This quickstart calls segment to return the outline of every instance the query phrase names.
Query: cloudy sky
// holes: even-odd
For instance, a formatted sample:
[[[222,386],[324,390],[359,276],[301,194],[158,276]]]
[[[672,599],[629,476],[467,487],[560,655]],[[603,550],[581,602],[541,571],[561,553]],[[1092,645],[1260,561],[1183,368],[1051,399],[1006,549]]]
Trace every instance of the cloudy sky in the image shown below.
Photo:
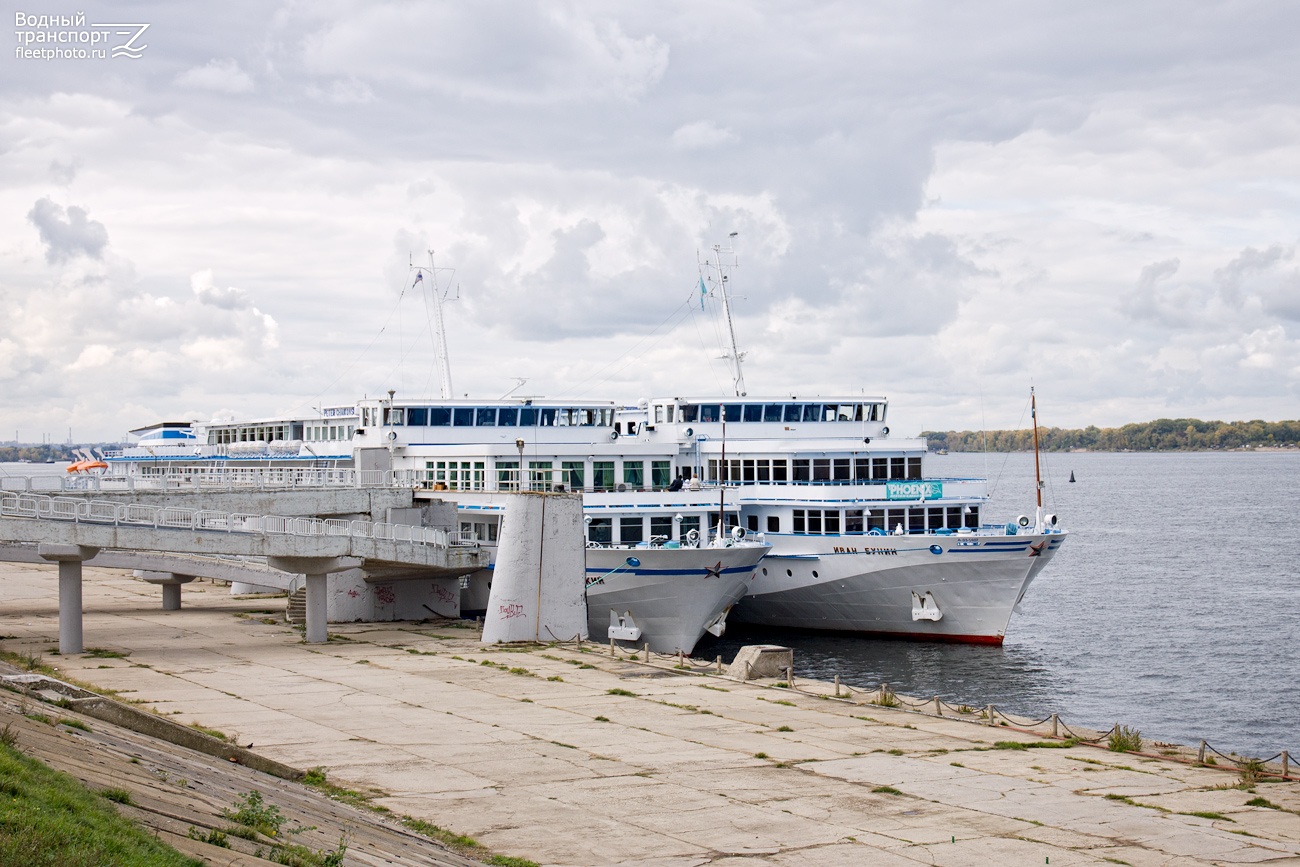
[[[109,440],[150,421],[296,413],[394,389],[402,395],[437,394],[426,284],[413,288],[409,263],[435,250],[443,287],[454,392],[480,398],[516,394],[621,398],[728,391],[714,300],[699,303],[697,256],[735,235],[734,309],[750,395],[887,394],[895,430],[1018,427],[1033,384],[1047,425],[1110,425],[1165,416],[1290,419],[1300,416],[1300,111],[1300,6],[1290,2],[935,3],[581,2],[256,2],[11,6],[17,42],[0,86],[0,439]],[[116,47],[120,23],[147,24],[134,56],[40,58],[23,54],[88,31]],[[80,13],[85,24],[32,26],[31,17]]]

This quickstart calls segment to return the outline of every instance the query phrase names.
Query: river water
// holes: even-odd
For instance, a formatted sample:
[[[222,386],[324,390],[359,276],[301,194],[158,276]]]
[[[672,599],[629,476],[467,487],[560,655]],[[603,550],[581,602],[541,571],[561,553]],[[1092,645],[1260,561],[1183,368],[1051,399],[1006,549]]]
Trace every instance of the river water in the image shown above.
[[[730,631],[723,639],[702,641],[695,655],[731,659],[740,645],[762,641],[794,647],[797,673],[866,687],[887,681],[898,693],[978,706],[992,703],[1010,712],[1040,718],[1057,711],[1065,722],[1104,730],[1117,722],[1140,729],[1146,738],[1193,744],[1203,737],[1219,750],[1271,757],[1281,749],[1300,750],[1300,452],[1247,453],[1093,453],[1044,455],[1045,502],[1072,535],[1030,590],[1001,647],[931,644],[766,630]],[[985,518],[998,521],[1033,512],[1033,458],[1031,454],[927,456],[927,476],[990,478],[993,489]],[[60,474],[66,465],[2,464],[0,475]]]
[[[838,673],[845,683],[872,687],[883,681],[902,694],[981,706],[991,703],[1010,712],[1040,718],[1057,711],[1066,722],[1103,730],[1118,722],[1140,729],[1146,738],[1192,744],[1203,738],[1219,750],[1268,757],[1285,748],[1300,756],[1300,453],[1294,452],[1212,453],[1090,453],[1045,455],[1045,502],[1072,534],[1029,591],[1002,647],[937,645],[769,630],[736,631],[698,646],[696,656],[730,659],[741,644],[768,642],[794,647],[796,674],[829,679]],[[956,454],[927,457],[927,476],[987,476],[994,486],[986,518],[999,521],[1033,513],[1033,455]]]

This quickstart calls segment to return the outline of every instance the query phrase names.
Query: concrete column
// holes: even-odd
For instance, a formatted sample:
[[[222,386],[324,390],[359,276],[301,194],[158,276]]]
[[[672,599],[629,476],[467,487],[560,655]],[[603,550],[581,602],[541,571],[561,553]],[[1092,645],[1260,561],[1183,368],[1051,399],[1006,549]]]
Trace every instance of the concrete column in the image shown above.
[[[60,655],[71,655],[83,653],[83,648],[82,562],[92,558],[99,552],[97,548],[76,545],[40,544],[37,552],[42,558],[59,564],[59,649]]]
[[[268,565],[278,570],[306,575],[306,619],[305,638],[308,643],[325,643],[328,639],[327,623],[328,619],[327,574],[361,567],[363,562],[360,558],[346,557],[273,556],[268,558]]]
[[[77,560],[59,560],[58,564],[59,586],[59,651],[61,655],[70,655],[83,653],[83,629],[82,561]]]
[[[305,638],[308,643],[324,643],[328,641],[327,613],[327,574],[306,574]]]
[[[135,570],[134,574],[146,582],[162,586],[162,609],[166,611],[181,610],[181,585],[195,580],[195,576],[183,575],[177,573],[147,570]]]

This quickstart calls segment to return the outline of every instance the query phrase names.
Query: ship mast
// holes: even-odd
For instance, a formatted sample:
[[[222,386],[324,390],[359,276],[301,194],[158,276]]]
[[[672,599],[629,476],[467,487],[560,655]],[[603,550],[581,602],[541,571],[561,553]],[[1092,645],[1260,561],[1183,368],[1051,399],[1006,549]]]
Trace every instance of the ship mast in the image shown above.
[[[1033,426],[1034,446],[1036,490],[1037,499],[1036,528],[1041,533],[1043,518],[1043,507],[1042,498],[1043,484],[1040,467],[1039,440],[1036,410],[1036,398],[1034,389],[1031,385],[1031,417]]]
[[[714,263],[704,262],[701,269],[715,270],[717,274],[715,285],[721,296],[729,341],[729,351],[722,357],[729,360],[733,376],[733,388],[736,396],[746,396],[746,391],[741,364],[745,353],[738,350],[728,294],[729,270],[737,265],[733,248],[729,245],[725,249],[720,245],[713,245]],[[725,253],[733,260],[724,266],[721,256]],[[734,232],[729,235],[733,242],[738,233]]]
[[[436,268],[434,264],[434,250],[428,250],[430,264],[427,270],[418,266],[412,266],[417,272],[415,283],[422,282],[426,270],[430,278],[430,286],[426,288],[433,309],[436,344],[435,349],[435,358],[440,380],[441,399],[449,399],[453,396],[450,371],[450,367],[442,306],[442,291],[438,285]]]

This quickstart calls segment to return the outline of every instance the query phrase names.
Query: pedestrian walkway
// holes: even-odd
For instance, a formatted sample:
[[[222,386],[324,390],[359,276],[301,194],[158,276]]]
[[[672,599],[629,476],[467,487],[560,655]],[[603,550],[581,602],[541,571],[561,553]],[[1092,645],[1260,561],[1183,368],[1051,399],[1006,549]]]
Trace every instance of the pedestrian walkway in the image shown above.
[[[476,838],[495,851],[556,865],[1035,864],[1300,864],[1300,783],[1264,783],[1243,791],[1236,773],[1083,746],[1061,749],[1031,748],[1050,741],[1004,728],[831,699],[775,687],[772,680],[746,683],[612,657],[600,645],[539,647],[525,650],[480,646],[476,630],[458,625],[400,624],[332,625],[329,643],[307,646],[280,619],[260,615],[264,601],[246,602],[214,592],[180,613],[156,611],[149,589],[121,573],[106,572],[87,585],[91,625],[100,648],[131,654],[126,658],[46,658],[76,678],[113,689],[173,719],[223,730],[271,758],[298,767],[325,766],[332,780],[359,790],[383,790],[376,803]],[[57,634],[53,568],[0,563],[0,631],[6,651],[43,653]]]

